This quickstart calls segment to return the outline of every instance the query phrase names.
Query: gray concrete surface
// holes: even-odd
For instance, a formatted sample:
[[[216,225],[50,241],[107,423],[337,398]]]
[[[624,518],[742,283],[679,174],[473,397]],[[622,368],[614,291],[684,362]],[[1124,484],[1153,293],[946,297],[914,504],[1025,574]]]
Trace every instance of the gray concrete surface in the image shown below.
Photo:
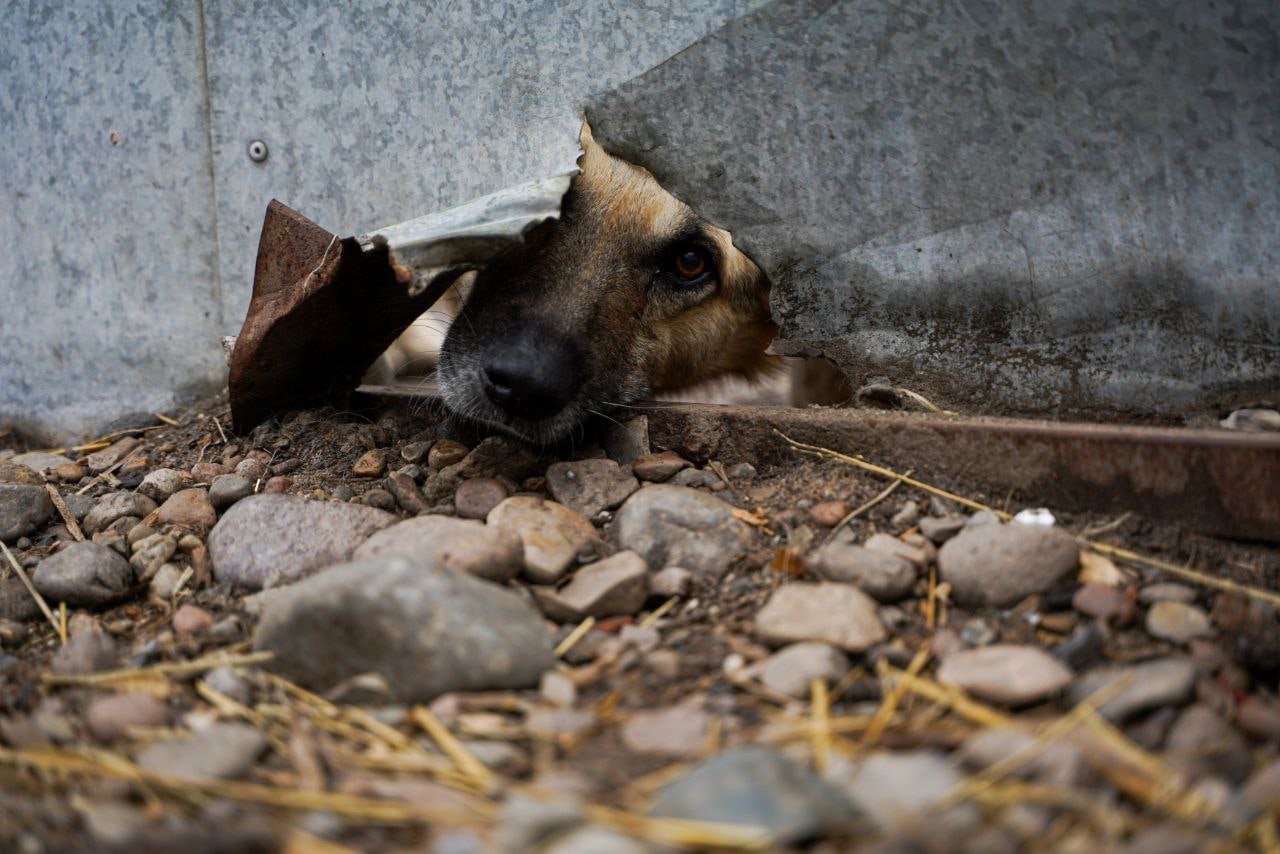
[[[573,155],[579,108],[593,92],[601,137],[647,164],[697,207],[734,230],[779,281],[774,307],[793,346],[825,348],[855,377],[884,372],[947,403],[1029,412],[1167,411],[1276,389],[1280,308],[1273,271],[1280,254],[1280,95],[1276,5],[1262,0],[1207,4],[1036,0],[1032,3],[710,0],[673,5],[643,1],[251,4],[193,0],[173,3],[5,3],[0,66],[0,417],[65,436],[88,431],[120,412],[162,408],[223,382],[219,335],[237,332],[247,303],[261,214],[274,195],[334,231],[363,232],[558,171]],[[269,157],[258,164],[246,153],[252,139],[266,142]]]
[[[775,280],[774,310],[793,349],[825,350],[857,382],[877,373],[969,411],[1047,414],[1170,413],[1241,402],[1280,390],[1280,6],[1268,0],[1204,3],[1033,0],[1029,3],[812,0],[774,3],[734,22],[678,56],[595,100],[589,111],[598,140],[648,167],[691,205],[733,232]]]

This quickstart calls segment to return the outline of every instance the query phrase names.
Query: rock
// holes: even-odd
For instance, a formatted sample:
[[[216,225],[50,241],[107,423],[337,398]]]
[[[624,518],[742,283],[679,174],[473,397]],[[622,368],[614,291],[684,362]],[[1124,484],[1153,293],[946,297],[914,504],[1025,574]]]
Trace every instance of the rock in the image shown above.
[[[566,507],[539,497],[518,495],[508,498],[492,510],[488,517],[488,525],[515,533],[523,542],[525,575],[535,583],[550,584],[562,577],[581,552],[589,548],[595,551],[599,546],[599,538],[595,529],[588,520]]]
[[[484,520],[495,507],[508,497],[509,491],[503,482],[495,478],[471,478],[460,482],[454,496],[454,504],[458,516],[464,519]]]
[[[292,477],[284,476],[272,476],[263,484],[262,491],[265,494],[284,494],[292,487],[293,483]]]
[[[729,466],[725,473],[735,482],[742,481],[749,485],[754,480],[757,474],[757,470],[751,463],[743,461]]]
[[[208,494],[209,501],[216,510],[224,510],[242,499],[254,494],[254,483],[248,479],[236,474],[229,474],[216,477],[211,484]]]
[[[1250,748],[1244,738],[1224,719],[1205,705],[1193,704],[1182,711],[1166,736],[1164,759],[1172,766],[1196,780],[1206,777],[1218,777],[1235,786],[1243,782],[1251,764]]]
[[[468,455],[468,448],[460,443],[447,439],[441,439],[432,445],[427,456],[428,467],[433,471],[437,471],[460,462]]]
[[[150,581],[149,596],[166,602],[172,599],[177,590],[177,585],[183,573],[183,569],[180,565],[173,563],[164,563],[156,571]]]
[[[620,465],[631,465],[638,459],[651,453],[648,420],[647,416],[641,415],[620,422],[612,419],[607,425],[602,440],[602,445],[608,457]]]
[[[386,454],[379,450],[370,450],[363,454],[352,467],[352,474],[357,477],[379,477],[386,471]]]
[[[63,499],[69,511],[78,522],[84,519],[96,504],[95,500],[86,495],[72,494],[64,495]]]
[[[140,440],[135,437],[124,437],[117,440],[105,449],[91,454],[84,460],[92,474],[97,474],[107,470],[122,460],[140,444]]]
[[[17,539],[33,532],[45,524],[53,514],[53,507],[50,497],[43,486],[7,483],[0,483],[0,541],[11,543]]]
[[[1009,606],[1032,594],[1043,593],[1065,578],[1075,573],[1079,565],[1079,548],[1074,539],[1056,527],[1016,524],[983,524],[967,526],[942,546],[938,555],[938,566],[941,579],[951,584],[953,597],[958,604],[969,606]]]
[[[818,641],[832,644],[849,652],[859,653],[886,638],[887,633],[877,613],[875,602],[853,586],[831,583],[793,583],[777,588],[756,616],[756,633],[765,641],[778,645],[803,641]]]
[[[916,524],[920,517],[921,513],[921,509],[917,502],[907,499],[890,520],[890,524],[893,529],[898,530],[906,529]]]
[[[574,681],[566,674],[557,670],[549,670],[542,675],[539,685],[539,694],[542,699],[554,706],[561,708],[570,708],[575,704],[577,697],[577,690]]]
[[[538,741],[553,742],[569,745],[579,742],[599,723],[597,717],[593,712],[581,709],[549,708],[534,707],[525,714],[524,727],[529,736]]]
[[[143,479],[136,491],[156,502],[162,502],[168,498],[175,492],[190,485],[192,479],[189,475],[171,468],[160,468],[149,472]]]
[[[1114,722],[1122,722],[1146,710],[1161,706],[1182,706],[1192,697],[1196,675],[1195,665],[1189,660],[1181,658],[1164,658],[1130,666],[1099,668],[1076,678],[1068,692],[1068,698],[1072,705],[1078,704],[1097,692],[1121,679],[1126,680],[1126,686],[1115,696],[1101,705],[1098,710],[1107,719]]]
[[[574,829],[555,837],[549,842],[538,850],[544,854],[644,854],[653,850],[639,841],[602,827],[588,826]]]
[[[1194,639],[1211,637],[1214,633],[1209,617],[1202,609],[1178,601],[1162,600],[1152,605],[1148,611],[1145,624],[1147,632],[1154,637],[1183,645]]]
[[[427,515],[402,521],[376,532],[353,551],[352,559],[361,561],[376,557],[397,554],[439,564],[453,570],[469,573],[501,584],[515,577],[523,567],[523,546],[518,535],[509,530],[471,520]]]
[[[91,702],[85,712],[85,721],[91,734],[100,741],[111,742],[126,735],[131,727],[159,727],[167,724],[170,716],[169,708],[163,701],[145,692],[130,692],[99,697]]]
[[[1066,740],[1058,740],[1042,748],[1036,747],[1033,755],[1011,772],[1015,778],[1030,780],[1053,786],[1070,788],[1084,784],[1089,773],[1085,754],[1078,745]],[[1010,760],[1015,756],[1033,748],[1037,741],[1032,735],[1021,730],[1009,728],[987,728],[978,731],[965,740],[955,752],[954,758],[975,770],[984,770],[993,765]]]
[[[15,573],[7,578],[0,578],[0,625],[20,625],[29,621],[43,620],[43,614],[21,579]],[[0,645],[12,648],[16,646],[16,641],[5,640],[0,634]]]
[[[207,532],[217,523],[218,517],[209,497],[209,493],[203,488],[192,488],[178,491],[169,497],[159,509],[156,518],[158,524],[169,525],[201,533]]]
[[[918,570],[924,570],[930,561],[929,555],[921,548],[912,545],[894,536],[883,533],[877,533],[869,537],[864,544],[866,548],[875,551],[894,555],[911,562]]]
[[[995,644],[979,648],[959,651],[948,657],[939,667],[937,677],[943,684],[954,685],[985,701],[1008,706],[1020,706],[1044,700],[1056,694],[1068,685],[1073,677],[1072,672],[1056,658],[1038,647]]]
[[[253,697],[249,684],[230,667],[218,667],[205,674],[202,681],[209,687],[244,705],[248,705]]]
[[[45,480],[39,473],[26,466],[14,463],[10,460],[0,460],[0,483],[43,487]]]
[[[642,481],[655,482],[664,482],[683,469],[691,467],[692,463],[686,460],[673,451],[667,451],[645,455],[635,459],[632,464],[632,471],[635,477]]]
[[[667,598],[674,596],[683,596],[687,594],[691,587],[694,575],[691,571],[677,566],[669,566],[653,574],[650,579],[649,587],[651,595]]]
[[[386,483],[387,489],[393,496],[397,504],[409,513],[418,514],[423,514],[429,511],[430,507],[414,479],[409,475],[403,472],[393,472],[387,476]]]
[[[251,456],[242,460],[236,464],[232,472],[235,475],[241,477],[254,483],[266,476],[269,470],[265,460],[255,458]]]
[[[112,637],[103,630],[95,620],[77,631],[74,625],[76,621],[73,616],[73,625],[68,642],[59,648],[53,657],[50,668],[53,673],[68,675],[77,675],[108,670],[114,667],[118,660],[117,646]]]
[[[547,840],[582,823],[585,817],[583,809],[574,799],[565,797],[534,799],[516,792],[504,798],[501,808],[501,823],[498,833],[498,843],[494,850],[504,852],[538,851]]]
[[[962,513],[947,513],[947,516],[925,516],[920,522],[920,533],[924,534],[935,545],[941,545],[961,531],[970,518]]]
[[[226,466],[218,463],[206,462],[200,462],[193,465],[191,471],[192,480],[196,483],[210,483],[218,476],[231,473],[231,470]]]
[[[399,556],[383,556],[335,567],[280,591],[265,603],[255,638],[255,649],[274,651],[275,659],[267,666],[312,689],[324,691],[351,677],[372,672],[382,675],[399,701],[424,702],[450,691],[535,687],[542,673],[554,665],[550,636],[536,610],[515,592],[426,561],[419,562]]]
[[[834,685],[849,671],[851,664],[847,656],[840,650],[826,643],[802,642],[785,647],[762,662],[758,667],[760,681],[770,690],[800,699],[807,699],[811,693],[811,685],[814,679],[822,679],[829,685]]]
[[[574,619],[588,616],[602,618],[611,616],[636,614],[642,607],[648,595],[648,570],[644,560],[632,551],[621,551],[610,557],[579,568],[569,583],[558,591],[560,599],[579,616]]]
[[[1253,738],[1272,741],[1280,741],[1280,705],[1256,696],[1250,696],[1240,703],[1237,709],[1237,722],[1241,729]]]
[[[251,725],[233,722],[215,723],[185,740],[152,743],[140,751],[135,758],[137,765],[146,770],[163,775],[188,779],[234,779],[244,776],[267,746],[266,737]]]
[[[708,745],[711,717],[705,710],[702,698],[694,697],[669,708],[645,709],[632,713],[622,728],[622,740],[627,749],[637,753],[678,758],[689,758],[699,755]]]
[[[809,517],[811,521],[822,527],[830,528],[840,523],[852,508],[844,500],[827,500],[813,505],[809,510]]]
[[[1150,605],[1161,602],[1193,603],[1197,597],[1196,590],[1186,585],[1170,582],[1145,585],[1139,592],[1139,600],[1144,604]]]
[[[1132,618],[1135,607],[1124,589],[1104,583],[1087,583],[1078,588],[1072,598],[1072,606],[1076,611],[1099,620],[1125,622]]]
[[[424,489],[425,496],[429,502],[435,503],[451,499],[459,483],[464,479],[476,477],[505,477],[517,483],[529,476],[539,472],[540,466],[538,459],[529,448],[513,440],[498,436],[492,436],[483,440],[460,461],[444,467],[430,477]]]
[[[863,813],[883,830],[913,826],[926,821],[936,830],[959,832],[976,826],[980,820],[976,808],[970,803],[963,803],[939,814],[938,806],[964,778],[951,761],[933,751],[921,750],[904,752],[872,752],[860,761],[843,760],[833,765],[827,776],[850,800]]]
[[[172,626],[178,636],[199,634],[209,629],[214,623],[213,614],[193,604],[185,604],[177,609],[172,619]]]
[[[703,762],[659,792],[650,811],[653,816],[763,827],[777,847],[795,844],[846,831],[859,815],[840,792],[805,768],[766,747],[748,746],[724,751]]]
[[[1241,799],[1248,805],[1260,813],[1280,808],[1280,759],[1274,759],[1250,776],[1241,789]]]
[[[718,476],[710,472],[692,468],[688,468],[677,473],[669,479],[668,484],[671,485],[692,488],[714,488],[718,485],[724,487]]]
[[[720,499],[691,489],[661,483],[641,490],[630,497],[617,512],[612,529],[613,537],[619,548],[635,551],[643,557],[650,568],[656,570],[668,565],[679,565],[695,572],[718,577],[726,571],[733,560],[751,548],[755,538],[752,528],[733,516],[733,507]]]
[[[157,509],[156,503],[146,496],[126,491],[120,491],[102,496],[84,518],[82,525],[85,534],[90,535],[106,528],[120,518],[129,517],[145,518]]]
[[[164,563],[170,559],[177,550],[177,539],[171,535],[163,534],[153,534],[138,541],[132,545],[132,555],[129,560],[130,565],[135,569],[137,578],[144,581],[150,580]]]
[[[415,464],[423,460],[426,456],[430,447],[429,443],[425,442],[411,442],[405,444],[402,448],[400,452],[401,459],[410,464]],[[465,454],[465,447],[464,453],[458,457],[459,461]]]
[[[113,601],[127,592],[134,582],[134,568],[113,549],[91,542],[74,543],[41,561],[32,576],[32,583],[45,599],[54,605],[59,602],[66,602],[69,606],[80,607],[98,606]]]
[[[600,511],[616,508],[639,488],[639,484],[635,477],[620,468],[617,462],[609,459],[590,459],[581,461],[556,463],[548,467],[546,474],[548,491],[556,501],[589,518],[596,516]]]
[[[50,469],[66,465],[73,465],[74,461],[62,454],[39,452],[28,452],[13,456],[7,462],[22,466],[38,474]]]
[[[1080,555],[1081,568],[1078,578],[1082,585],[1097,584],[1120,588],[1126,587],[1130,581],[1129,575],[1118,567],[1106,556],[1088,549],[1083,549]]]
[[[358,545],[374,532],[397,521],[395,516],[383,511],[358,505],[313,501],[288,496],[263,494],[244,499],[232,506],[213,529],[207,540],[215,579],[252,590],[295,581],[327,566],[347,559]]]
[[[879,601],[890,602],[904,598],[914,590],[918,574],[916,566],[898,555],[872,549],[852,543],[852,533],[843,533],[820,548],[811,558],[810,564],[814,571],[828,580],[854,584]]]

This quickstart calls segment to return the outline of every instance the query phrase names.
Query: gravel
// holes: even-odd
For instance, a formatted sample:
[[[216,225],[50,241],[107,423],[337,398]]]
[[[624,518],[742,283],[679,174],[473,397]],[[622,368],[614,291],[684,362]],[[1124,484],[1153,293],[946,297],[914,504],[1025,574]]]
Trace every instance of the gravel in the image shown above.
[[[724,501],[693,489],[666,484],[658,484],[641,489],[629,498],[618,511],[611,531],[618,547],[638,552],[653,571],[668,565],[678,565],[698,573],[717,577],[723,574],[737,557],[752,547],[755,535],[751,528],[733,515],[733,507]]]

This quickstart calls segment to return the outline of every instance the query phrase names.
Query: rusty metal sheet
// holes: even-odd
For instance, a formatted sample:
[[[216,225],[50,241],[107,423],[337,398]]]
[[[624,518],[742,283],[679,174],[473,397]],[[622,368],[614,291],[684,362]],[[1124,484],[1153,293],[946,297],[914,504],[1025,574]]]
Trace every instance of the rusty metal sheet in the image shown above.
[[[355,238],[341,239],[274,199],[266,212],[258,251],[253,292],[249,310],[231,356],[228,385],[234,430],[244,433],[278,411],[327,403],[342,405],[369,366],[415,318],[428,309],[467,267],[462,265],[436,277],[418,293],[409,287],[413,271],[392,264],[384,241],[365,251]]]

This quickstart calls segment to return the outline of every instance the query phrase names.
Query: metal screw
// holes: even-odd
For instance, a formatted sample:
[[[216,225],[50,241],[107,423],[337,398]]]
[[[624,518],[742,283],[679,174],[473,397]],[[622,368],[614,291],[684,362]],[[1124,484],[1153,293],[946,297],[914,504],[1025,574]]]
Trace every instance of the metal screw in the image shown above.
[[[265,142],[261,140],[254,140],[249,143],[247,150],[248,156],[253,162],[260,163],[265,161],[268,156],[268,148]]]

